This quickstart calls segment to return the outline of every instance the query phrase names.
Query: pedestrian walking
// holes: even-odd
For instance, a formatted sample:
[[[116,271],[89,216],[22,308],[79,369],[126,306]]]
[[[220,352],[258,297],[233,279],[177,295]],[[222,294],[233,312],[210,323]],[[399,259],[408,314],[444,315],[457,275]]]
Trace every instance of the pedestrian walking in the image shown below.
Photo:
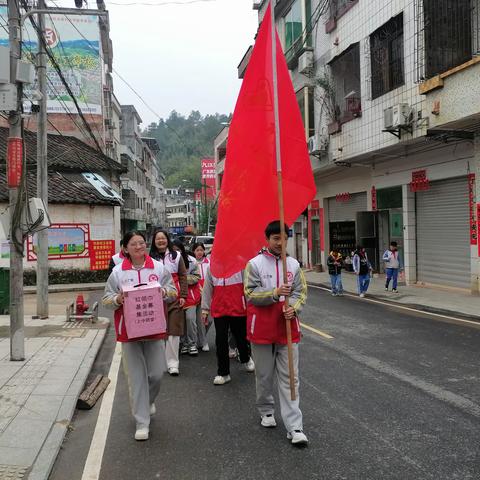
[[[208,316],[206,321],[204,324],[201,308],[201,301],[196,310],[197,330],[198,344],[198,348],[205,352],[209,352],[209,346],[207,336],[208,331],[213,321],[211,315]],[[201,242],[193,243],[192,252],[194,255],[199,268],[200,278],[199,282],[201,290],[203,289],[205,278],[210,267],[210,261],[206,255],[205,245]]]
[[[343,290],[342,277],[341,273],[343,266],[343,259],[341,253],[334,247],[327,258],[327,264],[330,277],[331,281],[331,290],[332,296],[343,296]]]
[[[159,392],[162,377],[166,368],[165,361],[165,343],[166,333],[141,338],[129,339],[127,333],[123,313],[123,305],[124,301],[123,288],[141,283],[149,283],[153,278],[157,279],[162,289],[162,294],[165,301],[173,301],[177,295],[170,272],[160,263],[147,255],[145,238],[141,232],[131,231],[124,236],[123,243],[125,250],[125,257],[122,263],[115,266],[107,281],[102,301],[104,306],[115,309],[114,322],[117,341],[122,343],[122,360],[129,386],[131,408],[136,424],[134,439],[139,440],[148,440],[149,434],[150,416],[156,413],[155,400]]]
[[[358,245],[353,257],[353,266],[354,272],[357,276],[357,283],[358,293],[361,298],[364,298],[369,286],[371,277],[372,267],[370,263],[365,249],[362,245]]]
[[[181,340],[181,344],[180,353],[186,354],[187,353],[191,356],[198,356],[198,349],[197,345],[198,341],[196,313],[197,309],[201,302],[201,291],[199,282],[200,278],[199,269],[195,257],[188,255],[182,242],[178,239],[173,241],[174,248],[181,256],[184,262],[187,272],[187,277],[188,293],[183,308],[185,312],[186,327],[186,331]]]
[[[202,315],[206,323],[210,313],[214,320],[216,335],[215,339],[217,360],[217,374],[213,381],[214,385],[223,385],[231,381],[228,336],[229,328],[234,336],[238,348],[240,360],[247,372],[255,371],[255,365],[249,354],[246,330],[246,304],[243,289],[243,273],[239,272],[227,278],[215,278],[209,269],[205,278],[202,296]]]
[[[388,291],[390,282],[392,279],[392,293],[398,293],[397,285],[398,283],[398,275],[403,269],[403,263],[400,255],[398,249],[398,245],[396,241],[391,241],[389,248],[384,252],[383,259],[385,265],[386,277],[385,290]]]
[[[187,270],[185,264],[181,255],[173,249],[173,244],[167,231],[162,229],[157,229],[154,233],[150,250],[151,257],[162,262],[167,269],[172,275],[177,291],[177,300],[168,305],[168,313],[167,324],[168,338],[165,348],[168,373],[172,376],[179,376],[179,358],[180,338],[185,334],[185,313],[183,309],[188,295]]]
[[[307,444],[308,440],[303,430],[303,417],[299,405],[299,353],[300,329],[298,316],[307,298],[307,285],[298,261],[290,256],[286,256],[288,285],[283,283],[282,244],[280,221],[273,221],[266,227],[265,234],[267,245],[257,256],[248,262],[245,272],[244,287],[248,304],[247,323],[247,330],[256,367],[256,403],[261,419],[261,426],[268,428],[276,426],[273,391],[275,378],[280,402],[280,413],[287,432],[287,438],[295,445]],[[296,399],[292,401],[290,391],[286,321],[291,323]],[[289,297],[289,307],[285,303],[285,297]],[[284,241],[289,241],[286,233]],[[285,231],[289,231],[286,224]]]
[[[123,242],[121,239],[120,244],[120,248],[119,252],[113,255],[110,260],[108,269],[108,273],[110,274],[115,266],[122,262],[125,257],[123,246]]]

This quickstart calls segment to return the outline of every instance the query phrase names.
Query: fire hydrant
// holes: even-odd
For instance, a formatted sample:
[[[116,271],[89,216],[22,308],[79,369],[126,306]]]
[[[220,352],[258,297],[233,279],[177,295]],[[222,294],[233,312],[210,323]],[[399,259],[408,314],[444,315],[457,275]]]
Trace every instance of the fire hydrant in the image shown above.
[[[77,296],[76,303],[76,315],[84,315],[87,310],[88,310],[89,306],[84,301],[83,294],[82,296],[81,294]]]

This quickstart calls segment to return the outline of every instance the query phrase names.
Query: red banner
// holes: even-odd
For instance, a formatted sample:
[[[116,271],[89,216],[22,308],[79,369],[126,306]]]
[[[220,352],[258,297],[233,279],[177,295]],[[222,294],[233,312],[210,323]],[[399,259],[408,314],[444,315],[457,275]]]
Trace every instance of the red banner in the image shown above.
[[[202,199],[213,200],[216,194],[216,183],[215,178],[216,174],[215,159],[201,159],[202,189]]]
[[[470,241],[471,245],[477,245],[478,240],[477,221],[475,209],[475,174],[469,174],[468,177],[469,199],[469,204],[470,226]]]
[[[112,257],[115,253],[115,240],[90,240],[90,270],[104,270],[108,269],[110,261]]]
[[[478,203],[477,206],[477,232],[479,228],[480,230],[480,203]],[[477,242],[478,246],[478,254],[480,258],[480,242]]]
[[[348,192],[344,192],[346,193],[337,194],[336,197],[336,202],[349,202],[351,198],[351,194]]]
[[[23,145],[22,138],[12,137],[8,138],[7,155],[7,180],[9,188],[18,188],[20,184],[22,175],[23,157]]]
[[[377,196],[376,187],[374,186],[372,186],[371,190],[372,206],[372,210],[375,211],[377,210]]]
[[[320,241],[320,250],[324,252],[324,209],[320,207],[319,212],[319,223],[320,237],[319,235]]]

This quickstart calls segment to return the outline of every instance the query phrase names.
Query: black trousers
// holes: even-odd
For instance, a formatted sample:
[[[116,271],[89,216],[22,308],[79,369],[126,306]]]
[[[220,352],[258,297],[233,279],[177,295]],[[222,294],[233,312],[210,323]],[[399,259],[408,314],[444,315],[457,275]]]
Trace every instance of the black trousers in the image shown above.
[[[248,342],[246,338],[246,317],[239,317],[226,316],[222,317],[214,318],[214,322],[216,331],[216,336],[215,341],[216,345],[217,365],[218,367],[217,374],[223,376],[229,375],[230,371],[230,366],[228,336],[229,327],[234,337],[239,353],[241,363],[247,363],[249,359],[249,353]]]

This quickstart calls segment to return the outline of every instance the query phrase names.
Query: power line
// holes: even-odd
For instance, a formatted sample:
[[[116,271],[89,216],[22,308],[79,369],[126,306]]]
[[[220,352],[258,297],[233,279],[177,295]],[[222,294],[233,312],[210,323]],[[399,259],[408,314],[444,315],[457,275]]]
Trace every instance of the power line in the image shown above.
[[[197,3],[201,3],[214,2],[218,0],[191,0],[183,2],[177,1],[173,1],[159,2],[161,3],[141,2],[131,2],[127,3],[111,2],[109,0],[108,4],[112,5],[121,6],[135,6],[139,5],[144,6],[157,6],[180,5],[188,5]]]

